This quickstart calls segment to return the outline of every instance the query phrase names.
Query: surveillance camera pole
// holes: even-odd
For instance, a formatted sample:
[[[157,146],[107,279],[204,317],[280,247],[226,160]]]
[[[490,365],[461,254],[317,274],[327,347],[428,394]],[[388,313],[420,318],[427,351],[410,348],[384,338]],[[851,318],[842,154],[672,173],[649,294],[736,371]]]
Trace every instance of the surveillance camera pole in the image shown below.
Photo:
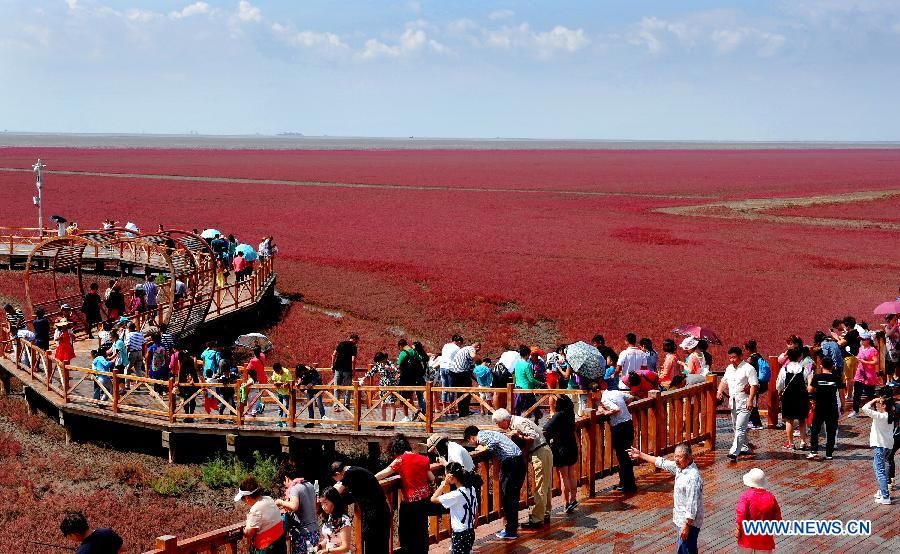
[[[42,236],[44,231],[43,226],[42,203],[42,170],[47,166],[42,163],[41,159],[38,159],[37,163],[33,165],[33,170],[36,175],[36,181],[37,195],[34,199],[34,203],[38,209],[39,214],[39,235]]]

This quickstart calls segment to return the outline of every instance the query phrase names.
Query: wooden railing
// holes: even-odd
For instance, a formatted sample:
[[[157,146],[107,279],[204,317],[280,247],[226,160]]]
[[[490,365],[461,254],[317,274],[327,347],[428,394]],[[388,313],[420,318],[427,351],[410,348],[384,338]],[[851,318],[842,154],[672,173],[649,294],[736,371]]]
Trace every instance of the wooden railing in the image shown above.
[[[26,341],[19,341],[18,348],[4,355],[26,373],[23,380],[60,404],[91,407],[118,415],[154,419],[161,423],[199,424],[206,422],[230,425],[294,429],[308,424],[323,425],[347,432],[360,432],[366,427],[385,427],[423,433],[461,431],[468,423],[458,421],[451,412],[463,399],[470,399],[470,411],[488,416],[495,411],[494,403],[483,400],[482,393],[503,395],[503,407],[512,412],[516,395],[524,392],[510,384],[504,389],[469,387],[438,387],[429,382],[424,386],[378,387],[370,377],[369,384],[359,384],[365,371],[357,371],[352,385],[339,386],[334,384],[303,386],[294,381],[281,385],[206,382],[179,385],[175,376],[163,380],[64,364],[49,353]],[[648,443],[639,443],[653,451],[664,450],[698,433],[705,434],[710,423],[699,416],[705,409],[689,392],[693,387],[660,393],[652,392],[651,398],[634,403],[632,411],[636,428],[645,431]],[[548,410],[552,398],[564,394],[576,400],[587,393],[578,390],[536,389],[527,392],[536,395],[537,402],[520,415],[528,418],[537,410]],[[408,414],[406,421],[384,419],[381,415],[382,406],[396,409],[395,419],[400,419],[400,413]],[[213,398],[222,409],[206,413],[204,398]],[[331,409],[331,418],[324,422],[318,413],[319,402]],[[331,368],[319,369],[325,383],[332,376]],[[651,403],[667,401],[650,415]],[[455,395],[454,401],[442,402],[443,393]],[[265,407],[264,414],[252,415],[257,406]],[[418,398],[422,394],[425,410],[420,410]],[[311,407],[314,417],[307,416]]]
[[[678,443],[703,444],[711,450],[715,447],[715,414],[716,404],[714,379],[711,377],[704,383],[664,392],[652,391],[650,398],[632,403],[629,407],[635,430],[635,446],[648,453],[662,455],[672,452]],[[582,496],[594,497],[596,480],[611,475],[619,469],[613,452],[611,428],[603,417],[599,417],[591,410],[590,415],[576,421],[576,431],[580,449],[580,457],[577,463],[578,481]],[[242,524],[236,524],[181,542],[173,536],[158,537],[156,547],[145,554],[187,554],[197,552],[217,552],[220,547],[228,548],[227,552],[236,552],[240,538],[237,534]],[[481,489],[477,524],[483,524],[502,518],[500,497],[499,462],[486,453],[478,453],[473,456],[476,468],[484,483]],[[429,517],[429,539],[434,544],[451,535],[449,516]],[[392,514],[402,500],[402,491],[399,477],[395,476],[381,482]],[[520,509],[533,504],[534,478],[533,471],[528,463],[528,476],[520,496]],[[355,551],[360,553],[362,544],[360,515],[355,511],[354,533],[353,538]],[[553,474],[553,497],[560,496],[558,476]],[[443,470],[442,466],[435,464],[431,470],[439,477]],[[392,527],[391,544],[396,545]],[[556,394],[568,394],[557,389]]]

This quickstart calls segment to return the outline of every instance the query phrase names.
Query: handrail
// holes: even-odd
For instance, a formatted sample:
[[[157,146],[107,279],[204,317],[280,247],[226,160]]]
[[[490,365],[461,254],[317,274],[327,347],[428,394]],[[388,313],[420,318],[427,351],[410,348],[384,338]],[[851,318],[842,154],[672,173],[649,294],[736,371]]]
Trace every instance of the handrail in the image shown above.
[[[716,390],[714,377],[710,376],[706,382],[667,392],[652,391],[649,398],[632,403],[629,408],[635,426],[635,445],[650,454],[663,455],[672,451],[678,442],[703,443],[709,449],[715,449],[715,426]],[[612,452],[612,432],[605,419],[593,413],[576,422],[576,431],[581,453],[578,465],[578,484],[584,496],[594,497],[596,493],[595,481],[618,471],[618,464]],[[240,539],[235,537],[242,524],[238,523],[181,542],[174,536],[165,536],[157,539],[156,548],[144,554],[187,554],[197,551],[196,543],[211,550],[223,546],[235,549]],[[502,516],[499,499],[499,462],[483,452],[473,455],[477,472],[483,480],[477,523],[482,524],[497,520]],[[395,476],[381,481],[391,513],[398,508],[402,495],[400,479]],[[429,541],[435,544],[451,534],[448,517],[430,516],[429,521]],[[530,471],[520,497],[520,508],[533,504],[534,481]],[[354,510],[354,549],[361,552],[360,513]],[[553,497],[560,494],[558,479],[554,474]],[[432,472],[439,476],[444,471],[442,466],[433,463]],[[679,422],[677,432],[670,429],[668,423]],[[395,543],[392,528],[391,545]]]

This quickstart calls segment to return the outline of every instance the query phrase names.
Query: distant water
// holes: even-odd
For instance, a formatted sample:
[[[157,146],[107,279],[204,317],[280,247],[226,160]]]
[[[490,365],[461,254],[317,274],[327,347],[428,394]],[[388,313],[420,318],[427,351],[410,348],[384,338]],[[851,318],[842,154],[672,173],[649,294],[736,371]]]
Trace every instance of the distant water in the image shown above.
[[[0,132],[0,146],[30,147],[117,148],[161,148],[290,150],[294,149],[327,150],[407,149],[414,150],[445,149],[475,150],[560,149],[630,150],[673,149],[693,150],[702,149],[841,149],[900,148],[900,142],[740,142],[718,141],[645,141],[519,139],[511,138],[481,139],[433,138],[307,137],[296,135],[185,135],[143,134],[55,134]]]

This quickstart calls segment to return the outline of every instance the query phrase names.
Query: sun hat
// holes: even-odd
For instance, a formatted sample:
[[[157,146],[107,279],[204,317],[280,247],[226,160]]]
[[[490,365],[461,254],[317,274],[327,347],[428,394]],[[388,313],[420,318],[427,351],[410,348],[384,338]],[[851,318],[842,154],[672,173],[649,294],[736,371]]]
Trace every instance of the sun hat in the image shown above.
[[[762,489],[768,488],[768,483],[765,477],[763,470],[759,468],[753,468],[743,476],[743,483],[748,487]]]
[[[55,323],[56,328],[57,327],[65,327],[71,325],[71,321],[70,323],[67,318],[64,317],[58,318]]]
[[[251,496],[259,492],[259,488],[252,491],[247,491],[239,489],[238,490],[234,498],[234,502],[240,502],[243,498],[247,496]]]
[[[437,444],[444,440],[449,440],[449,436],[443,433],[432,433],[428,438],[424,444],[426,451],[430,451],[431,449],[436,448]]]
[[[684,350],[690,350],[696,348],[698,345],[698,340],[693,337],[687,337],[681,342],[680,347]]]

